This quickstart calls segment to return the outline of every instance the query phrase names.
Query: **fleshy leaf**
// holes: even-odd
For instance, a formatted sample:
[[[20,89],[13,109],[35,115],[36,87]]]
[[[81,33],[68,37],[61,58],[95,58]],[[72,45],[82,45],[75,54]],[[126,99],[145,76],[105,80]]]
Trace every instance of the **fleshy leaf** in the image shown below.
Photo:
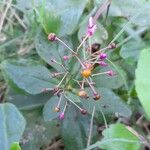
[[[19,142],[25,128],[25,124],[26,124],[24,117],[22,115],[13,104],[9,103],[4,103],[6,104],[0,104],[0,140],[0,148],[3,150],[9,150],[12,143],[15,142]]]
[[[45,67],[41,65],[35,61],[27,60],[17,60],[19,61],[13,60],[7,60],[9,61],[5,61],[1,64],[2,68],[3,71],[6,78],[7,79],[15,84],[20,88],[31,94],[37,94],[42,93],[45,88],[52,88],[55,86],[56,82],[56,80],[54,80],[50,79],[50,74],[49,70]]]
[[[146,49],[145,49],[141,52],[136,71],[136,81],[135,79],[136,91],[137,93],[141,103],[143,106],[145,111],[149,117],[150,119],[150,101],[149,97],[150,87],[150,78],[149,80],[150,72],[150,66],[149,68],[150,62],[150,48]]]

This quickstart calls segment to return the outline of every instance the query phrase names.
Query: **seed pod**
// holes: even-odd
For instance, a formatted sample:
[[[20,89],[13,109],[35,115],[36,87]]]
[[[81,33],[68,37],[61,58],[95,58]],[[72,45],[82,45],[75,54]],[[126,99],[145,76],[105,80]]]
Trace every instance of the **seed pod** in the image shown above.
[[[87,98],[88,97],[86,91],[82,90],[78,92],[78,96],[82,97],[83,98]]]
[[[56,106],[54,109],[55,112],[59,112],[60,110],[60,108]]]
[[[102,97],[98,94],[96,94],[93,99],[96,101],[100,99]]]
[[[84,78],[88,78],[91,74],[92,73],[90,69],[86,69],[81,72],[81,73]]]
[[[81,109],[81,114],[86,115],[87,114],[87,110],[83,109]]]
[[[48,38],[49,41],[56,41],[56,37],[55,33],[49,33]]]

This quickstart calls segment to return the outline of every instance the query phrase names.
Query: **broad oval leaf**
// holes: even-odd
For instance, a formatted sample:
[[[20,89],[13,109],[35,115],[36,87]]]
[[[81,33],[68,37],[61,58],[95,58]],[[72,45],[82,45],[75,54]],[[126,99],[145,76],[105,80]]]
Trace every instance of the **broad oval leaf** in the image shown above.
[[[62,98],[60,106],[60,112],[55,112],[54,109],[57,105],[59,100],[60,99],[56,96],[52,96],[54,97],[51,97],[49,101],[44,105],[43,112],[44,120],[46,121],[50,121],[58,117],[62,110],[63,110],[65,103],[64,99]]]
[[[113,66],[109,66],[105,67],[102,68],[98,66],[95,71],[94,73],[105,72],[111,70],[112,70],[117,74],[114,76],[109,76],[106,74],[104,74],[96,76],[93,77],[93,81],[96,83],[96,87],[103,87],[113,89],[117,89],[123,85],[124,83],[125,85],[126,79],[126,75],[124,71],[117,65],[118,66],[116,66],[118,70],[116,70]],[[119,69],[119,73],[118,71]]]
[[[37,35],[35,43],[36,49],[36,50],[40,57],[54,68],[59,71],[61,71],[63,68],[59,65],[55,63],[52,62],[51,59],[55,59],[57,62],[62,63],[63,56],[66,55],[70,54],[70,52],[67,48],[63,46],[63,44],[57,41],[58,42],[52,42],[48,41],[47,36],[47,35],[43,33],[45,32],[40,31]],[[67,38],[62,38],[63,41],[67,43],[68,46],[69,44],[69,47],[72,47],[72,45],[69,39],[68,38],[66,39]]]
[[[39,107],[44,106],[44,105],[49,99],[52,95],[52,93],[51,92],[47,92],[39,94],[33,95],[26,93],[23,94],[21,93],[16,92],[9,88],[7,91],[5,98],[6,101],[12,103],[20,110],[31,110]]]
[[[104,135],[104,137],[100,143],[98,144],[100,148],[102,148],[106,150],[138,150],[140,149],[140,145],[138,137],[137,137],[127,129],[125,125],[121,124],[117,123],[119,124],[114,124],[110,125],[110,127],[104,130],[102,134]]]
[[[24,117],[22,115],[13,104],[9,103],[4,103],[6,104],[0,104],[0,140],[0,148],[3,150],[10,150],[10,147],[13,142],[19,142],[20,139],[22,135],[25,128],[25,124],[26,124]]]
[[[114,94],[110,89],[104,88],[98,88],[97,91],[101,96],[101,99],[99,101],[95,101],[92,99],[87,100],[83,100],[81,101],[83,106],[88,110],[88,112],[92,114],[93,106],[95,106],[97,111],[99,112],[103,111],[105,113],[103,114],[110,115],[115,114],[115,113],[121,116],[128,117],[130,117],[132,113],[130,108],[123,102],[121,98]],[[87,92],[92,94],[90,89],[88,89]]]
[[[144,42],[132,40],[133,41],[130,41],[124,45],[122,47],[120,51],[120,53],[121,57],[125,59],[130,58],[132,58],[132,60],[137,61],[139,57],[140,51],[140,50],[144,48],[145,46]]]
[[[45,88],[53,88],[55,85],[57,81],[53,79],[54,80],[50,79],[50,74],[49,70],[45,67],[41,65],[35,61],[27,60],[17,60],[19,61],[11,60],[6,60],[8,61],[4,61],[1,65],[3,71],[6,78],[7,79],[11,81],[17,85],[20,89],[22,89],[31,94],[37,94],[42,93]]]
[[[150,66],[149,68],[150,62],[150,48],[146,49],[145,49],[141,52],[138,64],[136,71],[136,81],[135,79],[136,90],[141,103],[142,103],[143,106],[145,111],[149,117],[150,119],[150,99],[149,95],[150,91],[150,78],[149,80],[150,72]]]
[[[86,138],[85,134],[86,135],[84,127],[81,121],[83,121],[84,118],[82,118],[82,120],[78,117],[81,115],[77,113],[78,111],[78,109],[74,108],[76,107],[69,105],[71,106],[68,106],[66,111],[65,114],[65,119],[63,121],[61,130],[62,138],[64,142],[65,146],[66,149],[71,150],[83,150],[85,148],[86,142]],[[84,125],[87,125],[85,121],[84,120]]]

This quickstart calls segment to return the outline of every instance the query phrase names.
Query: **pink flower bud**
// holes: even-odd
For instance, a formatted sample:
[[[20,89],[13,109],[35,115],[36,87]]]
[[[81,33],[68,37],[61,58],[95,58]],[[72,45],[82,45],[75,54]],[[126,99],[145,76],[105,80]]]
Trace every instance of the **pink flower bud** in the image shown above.
[[[64,56],[63,57],[64,61],[67,61],[69,58],[70,57],[66,55]]]
[[[109,65],[103,61],[100,61],[99,64],[100,66],[105,67]]]
[[[107,58],[107,54],[103,53],[101,53],[100,55],[99,53],[99,58],[102,60]]]
[[[116,75],[116,73],[111,70],[107,72],[107,75],[112,76]]]
[[[59,114],[59,119],[62,120],[65,118],[65,114],[63,112]]]
[[[116,44],[114,43],[110,43],[109,48],[110,49],[115,49],[116,48]]]
[[[55,34],[56,33],[50,33],[48,36],[48,40],[51,41],[56,41],[56,37],[57,38]]]
[[[95,32],[97,28],[96,24],[94,24],[93,19],[91,16],[89,19],[88,25],[87,34],[88,36],[92,36]]]

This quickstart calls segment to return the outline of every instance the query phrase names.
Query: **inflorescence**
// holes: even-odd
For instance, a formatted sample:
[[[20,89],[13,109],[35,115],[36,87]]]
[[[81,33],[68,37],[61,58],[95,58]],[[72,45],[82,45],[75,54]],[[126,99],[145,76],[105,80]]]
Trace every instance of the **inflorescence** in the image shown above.
[[[65,46],[70,52],[70,54],[68,55],[63,56],[62,60],[66,62],[74,57],[75,57],[77,62],[79,62],[80,66],[80,76],[82,80],[80,81],[79,81],[75,79],[71,79],[73,80],[79,85],[79,89],[76,95],[86,100],[89,96],[85,88],[86,87],[88,86],[91,90],[93,94],[93,98],[96,102],[98,100],[102,97],[101,96],[96,90],[94,86],[95,83],[93,82],[92,77],[102,75],[104,75],[113,76],[117,74],[113,71],[109,70],[105,72],[101,72],[94,74],[93,73],[95,66],[105,67],[109,65],[107,63],[108,57],[105,50],[109,50],[117,48],[115,43],[111,43],[107,46],[104,48],[100,49],[100,44],[97,43],[90,45],[89,44],[87,49],[83,48],[84,45],[88,43],[87,41],[93,36],[96,31],[97,27],[96,23],[95,22],[91,16],[89,20],[86,34],[79,46],[78,46],[76,50],[74,50],[71,48],[64,42],[54,33],[49,33],[48,38],[49,41],[54,42],[59,42]],[[59,100],[57,106],[55,106],[54,111],[57,112],[61,112],[59,115],[59,120],[63,120],[65,116],[65,111],[69,102],[70,102],[76,106],[80,111],[83,115],[87,114],[87,110],[83,108],[82,108],[73,101],[67,97],[66,93],[65,95],[66,90],[70,90],[73,88],[69,85],[67,85],[68,89],[64,88],[64,90],[61,85],[66,83],[64,83],[64,82],[68,75],[70,74],[67,68],[64,63],[56,62],[58,61],[54,59],[56,58],[52,58],[51,61],[52,62],[60,66],[61,66],[64,71],[58,72],[53,73],[52,76],[54,78],[58,78],[56,77],[62,78],[57,86],[53,88],[53,93],[58,96]],[[62,111],[60,108],[61,103],[63,96],[66,100],[66,102],[64,107]],[[82,50],[84,56],[82,59],[79,54],[79,52],[80,54]]]

